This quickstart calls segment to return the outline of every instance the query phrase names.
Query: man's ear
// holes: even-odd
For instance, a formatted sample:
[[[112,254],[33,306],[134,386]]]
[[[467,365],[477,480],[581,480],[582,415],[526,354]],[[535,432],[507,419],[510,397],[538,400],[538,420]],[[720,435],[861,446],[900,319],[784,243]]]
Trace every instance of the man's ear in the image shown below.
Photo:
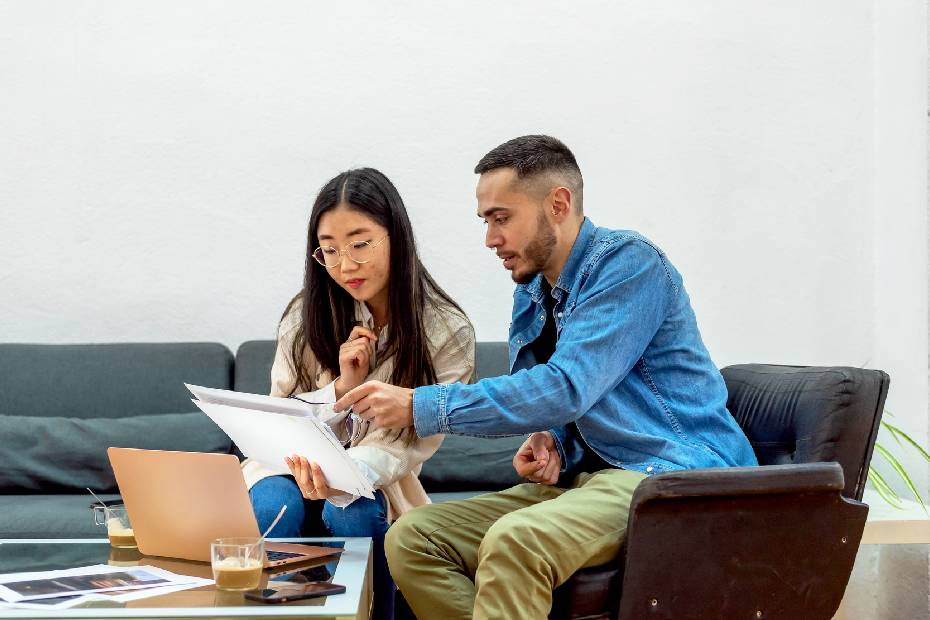
[[[571,190],[563,186],[559,186],[550,191],[548,203],[549,210],[551,214],[557,221],[561,221],[571,214],[573,207],[573,196]]]

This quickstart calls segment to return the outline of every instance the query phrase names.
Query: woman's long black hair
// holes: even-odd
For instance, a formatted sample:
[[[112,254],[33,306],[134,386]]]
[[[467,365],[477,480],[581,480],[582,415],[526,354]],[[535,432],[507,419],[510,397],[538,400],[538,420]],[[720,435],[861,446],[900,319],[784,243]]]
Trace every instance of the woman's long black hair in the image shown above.
[[[443,306],[464,315],[463,311],[435,282],[420,261],[407,211],[396,188],[384,174],[373,168],[362,168],[343,172],[325,184],[315,200],[308,225],[304,286],[285,311],[285,317],[298,300],[302,300],[301,319],[290,355],[297,379],[292,392],[317,389],[303,354],[308,347],[323,368],[336,378],[340,373],[338,358],[340,345],[347,340],[355,323],[355,301],[311,255],[320,244],[317,233],[321,215],[339,206],[344,206],[366,215],[388,231],[390,244],[388,291],[388,334],[382,359],[393,357],[392,385],[411,388],[435,383],[437,378],[428,348],[424,322],[424,310],[428,304]]]

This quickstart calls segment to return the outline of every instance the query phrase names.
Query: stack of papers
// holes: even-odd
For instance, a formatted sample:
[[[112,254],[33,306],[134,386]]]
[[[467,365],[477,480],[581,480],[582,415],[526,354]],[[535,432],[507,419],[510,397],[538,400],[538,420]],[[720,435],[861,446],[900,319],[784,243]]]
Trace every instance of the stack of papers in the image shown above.
[[[0,575],[0,608],[14,607],[36,609],[65,609],[90,601],[111,601],[119,603],[212,584],[212,580],[177,574],[151,566],[122,567],[99,564],[79,568]]]
[[[284,459],[296,454],[318,463],[330,487],[348,493],[373,499],[375,489],[329,427],[318,418],[327,408],[331,411],[333,405],[316,405],[293,399],[251,394],[185,384],[194,396],[193,402],[229,436],[246,457],[253,459],[272,471],[282,474],[290,474]]]

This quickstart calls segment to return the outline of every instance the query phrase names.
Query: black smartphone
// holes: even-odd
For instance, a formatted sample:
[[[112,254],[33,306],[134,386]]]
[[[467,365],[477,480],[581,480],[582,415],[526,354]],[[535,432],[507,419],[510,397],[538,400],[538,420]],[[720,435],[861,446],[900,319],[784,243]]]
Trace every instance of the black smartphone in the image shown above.
[[[297,584],[288,584],[284,583],[276,584],[274,588],[268,588],[246,592],[245,598],[266,603],[279,603],[345,593],[346,586],[320,581]]]

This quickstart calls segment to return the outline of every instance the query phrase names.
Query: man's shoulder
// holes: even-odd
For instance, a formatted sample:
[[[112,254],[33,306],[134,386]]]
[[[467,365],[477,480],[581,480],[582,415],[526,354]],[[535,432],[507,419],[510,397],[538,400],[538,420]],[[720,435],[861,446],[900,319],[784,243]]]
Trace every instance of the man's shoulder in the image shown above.
[[[597,227],[592,237],[583,262],[581,273],[586,275],[599,266],[609,264],[622,263],[639,264],[645,262],[656,262],[667,263],[667,258],[664,252],[658,245],[642,234],[634,230],[616,229]]]
[[[588,253],[607,248],[619,248],[634,251],[638,249],[649,249],[661,256],[665,254],[658,245],[638,231],[626,229],[613,229],[602,227],[595,227]]]

